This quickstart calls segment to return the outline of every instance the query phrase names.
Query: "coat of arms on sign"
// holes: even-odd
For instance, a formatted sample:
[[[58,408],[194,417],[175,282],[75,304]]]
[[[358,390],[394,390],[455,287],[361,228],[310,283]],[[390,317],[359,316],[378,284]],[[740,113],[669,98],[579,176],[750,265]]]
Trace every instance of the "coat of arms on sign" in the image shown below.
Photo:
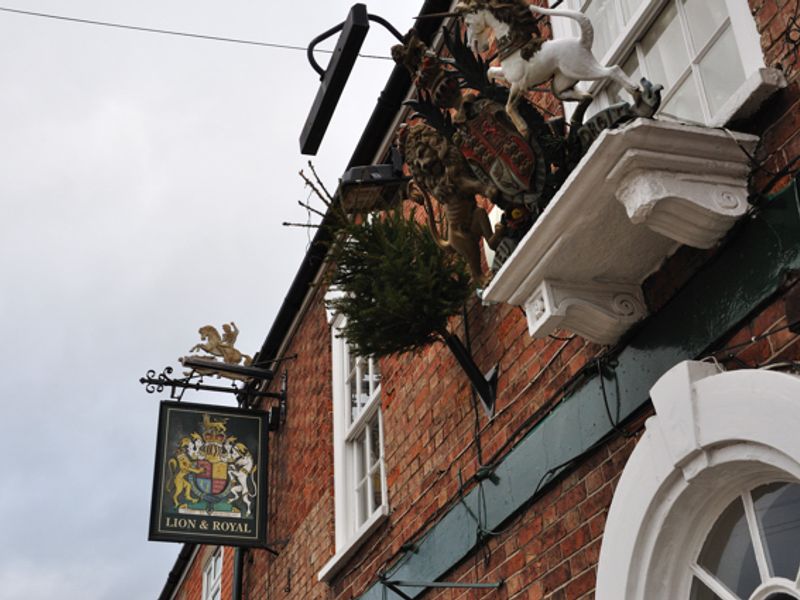
[[[252,411],[180,403],[164,402],[162,406],[156,464],[156,474],[151,525],[151,538],[181,541],[188,539],[215,539],[228,536],[244,541],[258,539],[263,519],[258,507],[262,506],[264,472],[261,440],[266,431],[263,415]]]

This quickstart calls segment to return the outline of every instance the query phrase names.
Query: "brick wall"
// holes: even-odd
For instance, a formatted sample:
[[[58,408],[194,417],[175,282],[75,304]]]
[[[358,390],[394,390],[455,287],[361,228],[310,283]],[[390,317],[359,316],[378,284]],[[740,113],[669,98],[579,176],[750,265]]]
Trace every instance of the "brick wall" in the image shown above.
[[[174,596],[175,600],[201,600],[203,592],[203,571],[209,559],[217,547],[213,546],[200,546],[193,559],[188,566],[184,577]],[[232,593],[235,549],[231,548],[224,548],[223,553],[222,579],[221,594],[223,599],[231,599]]]
[[[473,403],[469,384],[446,348],[436,345],[419,353],[391,357],[382,361],[382,396],[390,517],[330,585],[317,582],[317,573],[334,553],[334,530],[330,332],[325,318],[322,289],[317,289],[285,353],[299,355],[290,365],[289,410],[285,427],[270,440],[269,536],[280,555],[251,551],[246,562],[245,598],[253,600],[285,598],[347,600],[359,595],[373,582],[377,572],[399,554],[402,545],[425,531],[459,496],[459,477],[468,482],[480,464],[488,464],[502,455],[573,378],[605,349],[562,331],[544,341],[529,338],[523,312],[507,305],[484,307],[473,301],[467,319],[473,354],[481,369],[500,366],[496,417],[490,423]],[[618,477],[637,439],[617,436],[548,488],[540,498],[503,526],[503,532],[455,568],[448,581],[506,581],[501,591],[429,591],[423,598],[591,599],[605,519]],[[792,0],[751,0],[768,65],[782,65],[790,81],[789,87],[775,95],[757,115],[736,127],[764,135],[755,158],[764,165],[753,173],[753,191],[761,190],[800,153],[798,55],[783,32],[797,6]],[[783,331],[750,345],[750,339],[786,326],[783,298],[779,295],[755,311],[739,330],[720,343],[720,347],[749,343],[719,357],[727,369],[754,366],[777,360],[800,360],[800,344],[796,335]],[[645,286],[650,309],[658,310],[713,253],[686,249],[677,253]],[[649,408],[624,425],[631,432],[640,431]],[[464,338],[464,320],[455,317],[451,327]],[[789,179],[785,176],[774,182],[776,190]]]

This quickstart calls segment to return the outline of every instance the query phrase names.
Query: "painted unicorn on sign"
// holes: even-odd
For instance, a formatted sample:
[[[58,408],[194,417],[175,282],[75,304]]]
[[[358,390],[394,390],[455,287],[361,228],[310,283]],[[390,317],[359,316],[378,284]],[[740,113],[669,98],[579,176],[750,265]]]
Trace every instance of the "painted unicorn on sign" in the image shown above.
[[[593,96],[574,87],[579,81],[609,79],[615,81],[631,95],[635,101],[634,112],[643,116],[651,116],[658,107],[660,86],[654,86],[644,78],[640,89],[617,64],[606,68],[598,62],[591,51],[594,35],[592,23],[584,14],[572,10],[543,8],[520,0],[460,0],[455,9],[462,16],[467,29],[468,40],[475,52],[489,51],[491,33],[497,41],[500,66],[490,67],[487,73],[491,80],[502,78],[511,85],[506,111],[520,132],[528,136],[528,127],[516,108],[520,96],[526,91],[551,79],[554,96],[563,101],[577,101],[588,105]],[[578,22],[581,32],[578,38],[545,40],[539,36],[538,24],[536,15],[568,17]]]

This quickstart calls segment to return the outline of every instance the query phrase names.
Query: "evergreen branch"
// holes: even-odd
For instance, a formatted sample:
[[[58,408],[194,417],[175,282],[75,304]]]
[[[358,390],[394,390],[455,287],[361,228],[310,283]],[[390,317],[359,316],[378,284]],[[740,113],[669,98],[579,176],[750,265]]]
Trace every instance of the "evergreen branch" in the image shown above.
[[[305,174],[302,169],[299,172],[300,177],[304,180],[306,186],[311,188],[312,190],[320,199],[326,206],[330,208],[332,204],[332,200],[329,200],[314,184]]]
[[[325,218],[326,214],[316,209],[310,205],[302,201],[298,200],[297,203],[301,206],[323,218]]]
[[[322,226],[319,224],[307,224],[288,222],[284,222],[283,221],[282,226],[290,227],[311,228],[319,228]]]
[[[326,188],[321,179],[318,175],[313,164],[309,159],[308,164],[317,183],[322,190],[328,198],[329,202],[333,202],[333,197]]]

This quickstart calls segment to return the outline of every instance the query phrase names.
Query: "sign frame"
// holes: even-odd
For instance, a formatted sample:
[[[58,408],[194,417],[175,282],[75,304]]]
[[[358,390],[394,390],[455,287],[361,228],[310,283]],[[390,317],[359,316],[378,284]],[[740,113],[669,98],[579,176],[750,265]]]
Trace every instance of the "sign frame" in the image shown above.
[[[246,547],[266,547],[267,540],[268,413],[263,411],[165,400],[160,403],[148,536],[147,540]],[[241,490],[237,499],[236,488],[244,485],[250,494],[250,513]],[[247,473],[248,453],[254,467]]]

